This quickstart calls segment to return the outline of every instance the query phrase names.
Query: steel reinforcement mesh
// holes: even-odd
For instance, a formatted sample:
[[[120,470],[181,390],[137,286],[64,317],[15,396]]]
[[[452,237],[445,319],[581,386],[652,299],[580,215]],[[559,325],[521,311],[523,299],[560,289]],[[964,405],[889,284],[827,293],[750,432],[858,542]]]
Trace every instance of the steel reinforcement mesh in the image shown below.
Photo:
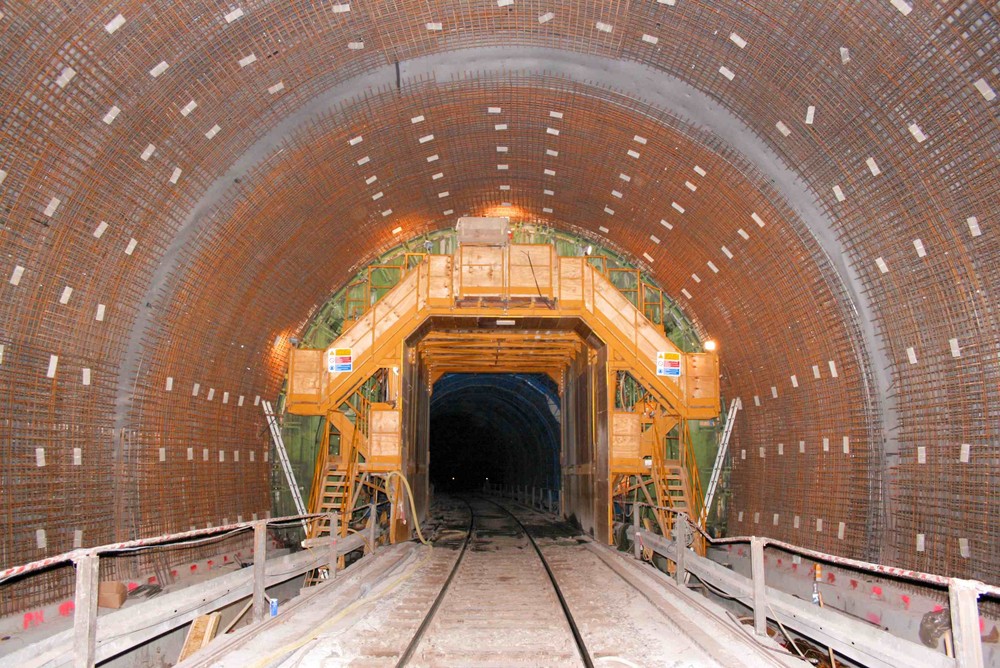
[[[0,560],[5,566],[89,544],[247,517],[268,508],[268,440],[258,400],[276,395],[290,337],[353,269],[404,237],[454,223],[456,216],[501,211],[592,235],[643,262],[724,353],[724,390],[744,403],[734,442],[731,532],[766,534],[831,551],[989,580],[1000,580],[997,485],[998,282],[996,61],[996,13],[976,2],[896,3],[653,2],[461,3],[441,2],[268,3],[5,3],[0,9],[0,271],[0,436],[4,524]],[[689,83],[731,112],[738,131],[754,135],[807,183],[844,250],[876,318],[859,320],[832,264],[796,212],[747,156],[636,96],[546,70],[545,58],[503,77],[477,70],[418,82],[390,75],[394,62],[453,51],[453,72],[473,48],[513,45],[628,61]],[[891,396],[880,402],[863,340],[870,325],[890,366]],[[41,578],[8,603],[9,608],[55,595]],[[389,69],[372,87],[350,81]],[[886,448],[880,411],[891,418]]]

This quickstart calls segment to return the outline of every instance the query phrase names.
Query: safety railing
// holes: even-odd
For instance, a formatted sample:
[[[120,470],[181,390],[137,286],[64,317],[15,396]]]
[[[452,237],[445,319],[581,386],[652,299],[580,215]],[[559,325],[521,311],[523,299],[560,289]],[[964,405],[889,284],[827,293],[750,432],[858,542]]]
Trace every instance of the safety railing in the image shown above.
[[[345,538],[334,532],[328,537],[308,539],[302,543],[306,550],[266,560],[268,527],[291,526],[323,516],[315,513],[244,522],[80,549],[0,571],[0,593],[4,584],[30,577],[61,565],[73,564],[76,570],[73,626],[3,658],[17,666],[37,655],[46,654],[57,665],[68,664],[88,668],[193,620],[197,616],[219,609],[250,596],[253,622],[263,621],[269,614],[270,606],[265,589],[317,568],[327,568],[332,578],[341,557],[360,549],[375,550],[378,528],[374,507],[365,533],[355,533]],[[163,594],[153,601],[104,615],[98,618],[99,575],[102,555],[111,556],[166,547],[171,548],[201,545],[244,532],[253,531],[253,563],[251,568],[228,573],[198,585]],[[339,513],[330,513],[331,528],[339,525]]]
[[[524,485],[504,485],[487,482],[483,485],[485,493],[507,498],[541,511],[556,514],[560,512],[561,504],[560,491],[555,489]]]
[[[767,537],[747,536],[716,538],[709,535],[685,513],[671,508],[655,507],[679,516],[674,523],[673,537],[666,537],[641,529],[639,509],[650,504],[633,503],[633,522],[626,534],[632,539],[635,558],[641,559],[643,550],[650,550],[675,564],[674,579],[682,586],[689,572],[708,586],[746,603],[753,611],[754,630],[757,635],[765,635],[768,617],[826,645],[831,649],[865,665],[892,668],[904,665],[934,667],[983,668],[983,656],[978,603],[979,596],[1000,597],[1000,587],[973,580],[954,578],[832,555]],[[765,586],[764,550],[767,546],[847,569],[898,579],[947,590],[950,604],[953,657],[899,637],[860,621],[811,604],[791,595]],[[697,532],[711,545],[746,543],[750,546],[751,578],[746,578],[705,557],[701,557],[688,548],[693,538],[692,532]]]

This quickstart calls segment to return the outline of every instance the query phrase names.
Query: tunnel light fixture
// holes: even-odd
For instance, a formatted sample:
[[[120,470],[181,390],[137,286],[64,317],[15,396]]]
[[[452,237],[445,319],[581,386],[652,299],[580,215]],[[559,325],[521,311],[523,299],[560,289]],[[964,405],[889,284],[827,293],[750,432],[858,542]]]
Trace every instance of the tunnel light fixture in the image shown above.
[[[496,326],[515,326],[516,321],[512,319],[496,319]]]
[[[715,351],[717,348],[717,343],[713,340],[706,340],[703,345],[704,350],[711,352]]]

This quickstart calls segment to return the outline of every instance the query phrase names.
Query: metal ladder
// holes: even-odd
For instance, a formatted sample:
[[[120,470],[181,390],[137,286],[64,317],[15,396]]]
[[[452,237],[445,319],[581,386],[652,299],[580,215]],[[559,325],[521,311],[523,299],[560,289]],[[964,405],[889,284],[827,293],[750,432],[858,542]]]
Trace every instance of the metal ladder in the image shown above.
[[[743,405],[738,397],[731,402],[716,458],[707,490],[705,495],[705,499],[698,523],[704,527],[707,520],[720,479],[723,466],[728,448],[729,441],[734,427],[736,414]]]
[[[261,404],[266,418],[274,445],[294,502],[297,514],[302,515],[306,514],[306,508],[289,461],[278,420],[269,401],[262,400]],[[303,519],[303,527],[306,528],[306,523]]]

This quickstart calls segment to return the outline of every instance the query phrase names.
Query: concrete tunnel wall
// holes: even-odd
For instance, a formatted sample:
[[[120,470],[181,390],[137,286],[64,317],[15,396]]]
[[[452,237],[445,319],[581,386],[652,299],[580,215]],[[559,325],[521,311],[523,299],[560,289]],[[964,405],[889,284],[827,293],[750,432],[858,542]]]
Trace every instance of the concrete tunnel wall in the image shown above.
[[[1000,579],[997,476],[1000,357],[997,116],[997,16],[977,2],[760,3],[678,0],[672,3],[517,2],[509,7],[435,0],[429,3],[191,2],[167,6],[144,3],[7,3],[0,12],[0,270],[0,444],[3,462],[0,561],[7,566],[86,545],[231,520],[268,510],[268,442],[258,401],[278,394],[289,343],[319,303],[368,260],[403,238],[452,225],[457,216],[502,211],[602,240],[641,263],[721,347],[724,394],[744,402],[733,441],[731,532],[767,535],[832,552],[994,582]],[[7,610],[52,594],[38,585],[6,601]]]

